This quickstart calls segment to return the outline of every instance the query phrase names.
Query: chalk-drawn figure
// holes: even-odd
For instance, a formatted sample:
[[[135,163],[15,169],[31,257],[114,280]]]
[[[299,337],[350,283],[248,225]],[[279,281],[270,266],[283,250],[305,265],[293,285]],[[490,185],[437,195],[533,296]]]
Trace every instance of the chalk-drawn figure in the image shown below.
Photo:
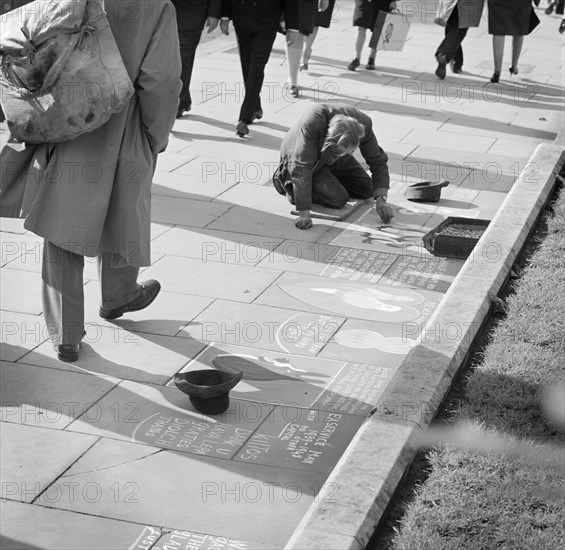
[[[375,286],[367,286],[356,283],[333,283],[332,286],[317,287],[311,282],[304,283],[278,284],[279,288],[288,294],[310,305],[350,317],[360,318],[369,320],[391,322],[404,322],[413,320],[419,317],[421,313],[413,306],[424,303],[425,298],[420,294],[410,289],[386,287],[382,289]]]
[[[252,381],[261,381],[292,380],[300,382],[310,382],[310,380],[321,382],[317,378],[327,378],[325,374],[311,373],[302,369],[297,369],[292,366],[289,359],[285,358],[280,358],[272,359],[263,355],[261,356],[225,354],[220,354],[212,360],[212,365],[217,369],[232,373],[239,372],[243,372],[243,380]],[[280,371],[274,371],[270,368],[276,368]]]
[[[417,343],[417,341],[401,337],[387,337],[377,332],[363,329],[346,329],[337,333],[333,341],[343,346],[360,349],[376,349],[387,353],[398,354],[407,354]]]

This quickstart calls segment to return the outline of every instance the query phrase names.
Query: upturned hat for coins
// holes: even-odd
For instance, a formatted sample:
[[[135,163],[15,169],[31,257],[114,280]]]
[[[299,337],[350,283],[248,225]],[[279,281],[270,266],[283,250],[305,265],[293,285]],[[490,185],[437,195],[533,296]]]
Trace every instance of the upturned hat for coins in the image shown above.
[[[441,189],[449,185],[449,181],[434,182],[427,181],[409,185],[404,192],[406,198],[411,201],[434,202],[439,202],[441,195]]]
[[[223,413],[229,406],[229,392],[243,377],[243,372],[229,373],[224,371],[207,369],[175,374],[174,382],[178,389],[189,396],[192,404],[198,411],[205,414],[214,415]]]

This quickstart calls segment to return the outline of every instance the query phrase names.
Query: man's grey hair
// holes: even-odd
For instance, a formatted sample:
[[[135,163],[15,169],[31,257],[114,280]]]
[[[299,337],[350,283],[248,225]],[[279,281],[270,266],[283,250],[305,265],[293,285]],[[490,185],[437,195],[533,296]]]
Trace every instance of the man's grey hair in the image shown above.
[[[343,148],[348,148],[352,146],[358,148],[361,139],[365,133],[365,127],[353,117],[341,114],[331,117],[328,127],[327,136],[325,141],[327,145],[332,145],[339,146]]]

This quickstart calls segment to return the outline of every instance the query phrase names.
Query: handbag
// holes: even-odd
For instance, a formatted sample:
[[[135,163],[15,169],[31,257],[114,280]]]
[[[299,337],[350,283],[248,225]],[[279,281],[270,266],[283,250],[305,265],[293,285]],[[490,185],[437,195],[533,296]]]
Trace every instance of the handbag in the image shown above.
[[[102,126],[113,114],[122,110],[134,93],[134,89],[118,49],[103,7],[103,0],[37,0],[3,15],[0,27],[0,101],[12,136],[20,142],[40,143],[68,141]]]
[[[530,15],[529,26],[529,28],[527,34],[530,34],[540,23],[540,21],[533,7],[532,7]]]
[[[391,12],[379,11],[369,44],[369,48],[386,51],[402,51],[404,45],[406,41],[410,25],[407,16],[397,11]]]

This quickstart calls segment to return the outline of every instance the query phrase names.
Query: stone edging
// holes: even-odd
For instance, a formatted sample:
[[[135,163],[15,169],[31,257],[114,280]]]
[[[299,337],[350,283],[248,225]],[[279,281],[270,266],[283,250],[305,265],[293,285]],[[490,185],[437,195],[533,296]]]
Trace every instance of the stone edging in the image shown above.
[[[555,180],[554,173],[562,168],[565,158],[561,139],[551,144],[541,144],[535,150],[486,231],[427,324],[419,343],[407,356],[381,398],[373,415],[363,424],[327,481],[328,494],[321,492],[306,514],[286,546],[286,550],[359,550],[365,547],[375,527],[384,514],[395,490],[415,456],[420,435],[435,416],[454,379],[464,362],[478,331],[487,317],[491,303],[489,296],[499,292],[528,236],[551,194]]]

